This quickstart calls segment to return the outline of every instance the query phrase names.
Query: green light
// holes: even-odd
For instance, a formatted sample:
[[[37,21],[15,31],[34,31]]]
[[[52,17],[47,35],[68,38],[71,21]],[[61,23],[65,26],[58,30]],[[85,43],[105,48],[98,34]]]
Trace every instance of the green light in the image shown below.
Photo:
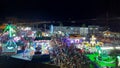
[[[93,62],[98,66],[101,67],[115,67],[116,65],[116,60],[117,60],[115,56],[110,56],[103,50],[102,50],[100,46],[96,46],[97,52],[92,54],[87,54],[86,56]],[[91,64],[90,67],[92,67]]]
[[[11,25],[7,25],[5,29],[4,28],[4,33],[8,31],[9,33],[9,34],[10,39],[15,31],[14,30],[16,29],[15,26]]]
[[[102,67],[106,66],[111,67],[115,67],[116,65],[116,58],[111,56],[107,56],[101,55],[100,57],[98,53],[93,53],[95,54],[90,54],[86,55],[91,61],[96,63],[98,66]]]
[[[7,30],[9,34],[9,38],[10,38],[7,42],[6,46],[8,49],[12,49],[17,47],[17,45],[14,41],[13,39],[13,35],[15,35],[15,28],[16,30],[15,26],[11,25],[7,25],[6,28],[5,28],[3,33],[7,32]]]

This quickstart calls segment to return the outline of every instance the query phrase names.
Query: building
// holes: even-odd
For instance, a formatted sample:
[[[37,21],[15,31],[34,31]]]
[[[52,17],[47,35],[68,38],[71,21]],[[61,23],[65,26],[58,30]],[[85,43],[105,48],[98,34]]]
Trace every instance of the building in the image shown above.
[[[90,32],[87,32],[91,35],[92,34],[96,35],[99,34],[100,27],[99,26],[91,25],[89,26],[88,27],[88,31]]]
[[[87,35],[88,33],[88,27],[78,27],[66,26],[54,26],[53,29],[54,33],[60,31],[64,33],[73,34],[74,34]]]

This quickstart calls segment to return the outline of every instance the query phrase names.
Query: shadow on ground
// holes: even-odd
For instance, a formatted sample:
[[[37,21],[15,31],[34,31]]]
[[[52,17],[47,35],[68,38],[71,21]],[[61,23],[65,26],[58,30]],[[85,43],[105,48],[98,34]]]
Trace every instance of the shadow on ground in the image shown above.
[[[0,68],[60,68],[60,67],[52,65],[47,64],[43,64],[40,62],[27,61],[13,58],[8,56],[0,56]],[[36,60],[37,60],[37,59],[36,58]]]

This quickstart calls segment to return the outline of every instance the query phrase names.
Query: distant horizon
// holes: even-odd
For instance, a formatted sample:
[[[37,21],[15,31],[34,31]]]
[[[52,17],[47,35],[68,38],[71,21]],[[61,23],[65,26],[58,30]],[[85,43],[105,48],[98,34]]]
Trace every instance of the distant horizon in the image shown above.
[[[110,31],[120,32],[119,28],[120,24],[119,22],[120,22],[119,16],[118,18],[112,18],[107,21],[106,18],[101,18],[93,19],[79,20],[57,20],[59,21],[52,20],[44,20],[46,19],[42,20],[41,19],[37,20],[39,19],[36,20],[32,19],[34,20],[28,19],[27,20],[27,21],[23,19],[25,18],[21,19],[17,18],[19,19],[13,22],[19,23],[23,23],[21,22],[26,23],[24,22],[29,23],[34,23],[44,21],[48,21],[45,23],[41,23],[44,24],[50,25],[51,24],[59,26],[61,24],[63,24],[65,26],[77,26],[75,27],[82,26],[84,23],[86,26],[93,25],[97,25],[101,27],[106,27],[107,25],[110,29],[111,27]],[[0,22],[1,24],[5,22],[7,23],[8,22],[9,24],[8,20],[3,19],[5,20],[3,21],[1,20]],[[52,23],[47,23],[49,21]],[[22,21],[19,21],[20,20]]]

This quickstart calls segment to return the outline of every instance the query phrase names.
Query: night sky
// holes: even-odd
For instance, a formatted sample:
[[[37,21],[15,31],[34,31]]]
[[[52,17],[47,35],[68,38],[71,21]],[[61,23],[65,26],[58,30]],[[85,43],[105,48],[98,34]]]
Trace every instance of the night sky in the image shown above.
[[[107,12],[109,15],[109,17],[116,17],[120,16],[120,2],[108,0],[81,0],[77,1],[73,0],[0,0],[0,17],[5,17],[9,16],[18,17],[34,19],[38,19],[55,20],[66,20],[70,19],[75,20],[80,20],[89,19],[105,17]]]
[[[13,17],[22,19],[33,20],[40,20],[61,21],[65,21],[64,24],[65,25],[73,25],[78,26],[84,24],[84,23],[88,25],[97,25],[104,26],[108,25],[112,30],[116,31],[120,31],[119,29],[120,25],[120,1],[110,0],[0,0],[0,20],[7,17]],[[74,20],[78,22],[76,22],[71,24],[69,21],[74,21]],[[67,21],[69,22],[66,22]],[[108,23],[110,24],[107,24]]]

